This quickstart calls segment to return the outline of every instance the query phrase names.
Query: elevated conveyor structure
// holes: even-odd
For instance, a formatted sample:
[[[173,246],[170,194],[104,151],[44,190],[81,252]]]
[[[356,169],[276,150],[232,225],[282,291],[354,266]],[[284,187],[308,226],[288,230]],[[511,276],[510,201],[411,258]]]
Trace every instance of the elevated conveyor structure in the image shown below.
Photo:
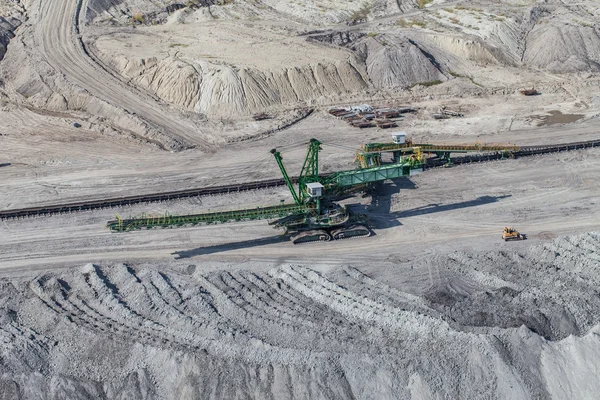
[[[303,214],[310,211],[310,208],[305,205],[292,204],[249,209],[224,211],[207,213],[184,215],[172,215],[166,214],[158,216],[142,215],[138,217],[125,219],[118,217],[114,220],[108,221],[107,226],[112,232],[123,232],[142,229],[174,227],[193,225],[224,223],[238,221],[276,218],[280,218],[295,214]]]
[[[277,187],[287,184],[284,179],[279,178],[218,186],[213,186],[181,190],[111,198],[92,199],[83,201],[43,205],[18,209],[12,209],[0,210],[0,220],[6,220],[47,216],[109,208],[145,203],[159,202],[201,196],[226,194],[257,189]],[[516,158],[528,157],[551,153],[579,150],[600,147],[600,139],[557,144],[531,146],[522,146],[520,150],[510,154]],[[470,164],[498,160],[504,158],[502,154],[496,153],[483,154],[472,153],[457,157],[453,159],[453,164]],[[425,169],[441,167],[447,163],[443,160],[433,158],[428,160]],[[293,183],[297,182],[298,177],[288,177]],[[325,179],[332,174],[320,175],[320,179]]]
[[[321,179],[325,187],[342,189],[341,188],[367,184],[406,176],[410,176],[423,171],[423,163],[418,159],[407,159],[397,163],[354,170],[334,173]]]
[[[364,153],[368,153],[386,151],[400,151],[411,152],[413,148],[419,148],[424,152],[430,152],[445,151],[456,152],[499,151],[519,151],[521,147],[514,145],[492,144],[491,145],[475,143],[471,145],[455,144],[440,144],[412,143],[410,140],[405,143],[371,143],[365,144],[360,151]]]
[[[496,144],[483,144],[479,143],[464,145],[466,144],[438,144],[416,143],[409,140],[403,143],[366,143],[356,154],[356,161],[360,168],[367,168],[382,165],[381,152],[389,152],[393,153],[392,162],[396,163],[403,157],[412,154],[416,155],[419,160],[426,161],[421,155],[422,153],[434,154],[440,159],[445,160],[447,164],[452,162],[450,156],[451,153],[497,153],[503,158],[509,158],[522,149],[518,146],[514,145]]]

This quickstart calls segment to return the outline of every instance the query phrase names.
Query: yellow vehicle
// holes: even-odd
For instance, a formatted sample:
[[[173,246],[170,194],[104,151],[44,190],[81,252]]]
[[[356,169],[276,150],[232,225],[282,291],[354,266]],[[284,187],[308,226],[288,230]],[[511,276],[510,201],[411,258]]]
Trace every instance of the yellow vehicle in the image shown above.
[[[516,230],[513,228],[509,227],[505,227],[503,231],[502,237],[504,241],[526,240],[526,235],[520,233]]]

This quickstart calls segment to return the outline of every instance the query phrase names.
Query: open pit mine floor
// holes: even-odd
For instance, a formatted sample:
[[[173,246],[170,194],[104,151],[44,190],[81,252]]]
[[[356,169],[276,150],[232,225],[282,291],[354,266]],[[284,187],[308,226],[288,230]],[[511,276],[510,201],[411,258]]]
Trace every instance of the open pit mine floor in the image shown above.
[[[125,398],[129,399],[214,398],[414,398],[593,398],[600,389],[594,373],[600,346],[599,332],[600,198],[600,149],[592,148],[426,170],[423,174],[380,184],[376,190],[345,199],[343,203],[370,216],[374,237],[294,246],[264,220],[176,229],[161,229],[115,234],[104,226],[116,213],[125,216],[153,213],[188,213],[267,205],[290,199],[287,189],[281,186],[54,215],[0,221],[0,344],[2,351],[0,398]],[[129,150],[110,148],[86,161],[87,141],[70,141],[69,162],[29,165],[15,163],[3,168],[6,204],[26,204],[31,195],[16,188],[39,188],[49,203],[78,193],[77,201],[93,198],[100,188],[97,178],[110,156],[133,169],[104,177],[116,190],[138,180],[140,187],[162,166],[164,187],[174,187],[178,176],[198,174],[197,166],[212,160],[196,161],[194,150],[179,155],[182,164],[160,164],[169,157],[150,151],[132,163]],[[245,159],[235,146],[225,149],[220,170],[202,169],[205,180],[211,173],[235,176],[239,182],[261,179],[249,165],[272,168],[273,160],[257,151],[283,140],[281,136],[247,145]],[[506,142],[551,143],[568,136],[573,141],[594,140],[594,124],[505,133]],[[340,140],[332,136],[324,147],[323,165],[341,169],[364,137],[347,136]],[[283,147],[290,169],[300,168],[305,138],[291,130]],[[528,235],[526,241],[505,243],[500,236],[506,224]],[[325,123],[316,116],[303,123],[314,126]],[[38,175],[55,184],[40,187]],[[17,152],[25,149],[10,141]]]
[[[598,1],[454,0],[341,1],[215,0],[149,2],[144,0],[0,0],[0,400],[341,399],[509,399],[596,400],[600,391],[600,162],[599,133],[600,35]],[[192,214],[292,203],[270,149],[280,150],[290,176],[299,174],[310,138],[323,142],[318,166],[323,174],[355,168],[355,152],[367,143],[387,143],[393,130],[406,131],[414,143],[516,145],[524,152],[503,161],[459,157],[452,168],[431,168],[415,176],[387,181],[339,200],[354,211],[368,215],[372,237],[296,245],[263,220],[111,234],[105,223],[110,220],[143,215]],[[392,121],[358,120],[329,114],[330,107],[369,110],[364,104],[379,108],[411,109]],[[526,234],[528,240],[505,242],[501,236],[505,226]]]
[[[110,233],[104,224],[117,213],[125,217],[149,213],[192,213],[276,204],[291,197],[283,186],[59,214],[0,220],[0,398],[168,399],[177,398],[357,398],[361,399],[434,398],[593,398],[600,389],[595,374],[599,346],[600,194],[600,148],[591,148],[432,169],[418,175],[381,184],[376,190],[345,199],[344,204],[369,215],[375,235],[367,238],[294,246],[263,220],[186,228],[148,230],[118,234]],[[243,184],[279,175],[267,149],[281,147],[291,171],[299,170],[307,141],[318,130],[324,139],[322,165],[329,172],[350,167],[354,152],[363,142],[388,140],[389,132],[347,133],[333,120],[317,114],[275,137],[228,147],[218,154],[204,155],[193,149],[182,153],[168,153],[86,131],[87,140],[77,140],[83,131],[69,128],[60,137],[50,132],[62,120],[37,114],[19,134],[1,138],[11,151],[8,166],[1,168],[3,209],[94,199],[101,193],[131,195],[204,186],[208,182]],[[425,141],[545,144],[597,140],[597,126],[590,122],[482,135],[451,135]],[[501,236],[503,226],[512,226],[529,237],[523,242],[503,242]],[[29,151],[40,136],[39,129],[50,134],[43,154]]]
[[[224,210],[290,202],[285,186],[125,205],[86,211],[0,220],[0,298],[1,398],[119,398],[134,399],[209,398],[357,398],[361,399],[434,398],[593,398],[600,389],[594,374],[600,342],[598,287],[600,263],[600,185],[600,148],[588,148],[434,169],[409,178],[386,182],[373,191],[346,198],[343,203],[370,216],[373,237],[294,246],[264,220],[174,229],[160,229],[114,234],[104,226],[117,213],[123,216]],[[6,209],[73,201],[86,203],[102,193],[134,195],[155,190],[201,187],[208,182],[244,184],[278,175],[267,148],[280,147],[291,172],[299,170],[308,138],[318,129],[324,139],[322,165],[329,172],[350,167],[354,150],[366,141],[386,141],[390,132],[344,133],[335,120],[317,114],[275,137],[224,148],[221,153],[205,155],[193,149],[182,153],[168,153],[88,132],[87,140],[77,140],[82,130],[68,129],[59,137],[50,134],[44,154],[28,151],[39,137],[38,127],[50,131],[61,119],[34,114],[31,126],[3,140],[12,151],[9,165],[0,169],[3,180],[2,203]],[[597,140],[597,126],[591,122],[494,133],[484,136],[456,135],[425,141],[545,144]],[[524,242],[503,242],[501,236],[503,226],[512,226],[529,236]]]
[[[393,262],[363,257],[339,263],[264,261],[218,263],[196,260],[183,263],[96,264],[0,279],[2,370],[0,390],[3,399],[46,397],[48,392],[59,398],[210,398],[362,398],[366,399],[429,398],[520,398],[593,398],[598,389],[593,366],[600,354],[600,330],[596,324],[600,303],[598,295],[599,233],[561,237],[530,247],[498,247],[484,251],[455,251],[446,255],[425,254],[406,262],[411,255],[403,252]]]

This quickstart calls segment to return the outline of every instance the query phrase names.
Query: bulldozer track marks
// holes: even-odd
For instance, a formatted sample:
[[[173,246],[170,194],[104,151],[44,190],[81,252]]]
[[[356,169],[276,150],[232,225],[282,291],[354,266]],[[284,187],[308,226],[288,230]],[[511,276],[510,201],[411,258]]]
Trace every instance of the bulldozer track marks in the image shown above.
[[[232,322],[249,330],[263,329],[268,326],[270,330],[279,331],[284,334],[271,337],[269,341],[270,345],[287,347],[291,338],[304,343],[308,349],[314,342],[314,330],[318,328],[315,324],[305,320],[295,318],[291,315],[281,315],[276,309],[266,302],[259,299],[257,292],[235,280],[231,274],[225,272],[217,275],[211,275],[207,279],[213,283],[217,289],[227,297],[227,301],[220,304],[232,317]],[[286,316],[288,318],[280,318]],[[305,328],[313,328],[308,330]]]
[[[13,345],[17,343],[21,346],[23,345],[27,348],[33,348],[35,353],[49,354],[49,349],[51,345],[49,339],[34,330],[24,326],[20,325],[16,322],[10,322],[0,327],[0,344],[9,345]]]
[[[285,305],[278,302],[267,292],[245,279],[246,283],[243,282],[244,278],[240,276],[238,279],[231,273],[227,272],[222,274],[224,283],[238,291],[247,303],[257,310],[274,316],[275,320],[285,320],[289,325],[299,327],[306,325],[314,328],[316,325],[310,321],[298,317],[294,315],[294,310],[288,309]]]
[[[85,201],[9,210],[0,211],[0,220],[22,218],[69,213],[124,206],[143,203],[150,203],[202,196],[217,195],[250,190],[276,187],[285,185],[284,179],[272,179],[238,184],[208,187],[133,196]],[[511,153],[516,158],[590,148],[600,146],[600,140],[596,140],[552,145],[522,147],[519,151]],[[461,156],[452,159],[453,164],[458,165],[497,160],[505,158],[505,154],[496,153]],[[446,164],[446,160],[432,159],[426,165],[426,169],[442,167]],[[291,178],[295,183],[298,178]]]
[[[305,363],[324,354],[355,349],[363,353],[380,351],[373,345],[375,337],[399,344],[409,339],[403,329],[414,319],[426,320],[437,329],[444,329],[444,323],[427,316],[426,307],[349,269],[338,271],[331,279],[301,266],[282,266],[266,272],[238,271],[218,271],[187,274],[171,272],[160,273],[150,267],[136,271],[124,265],[109,267],[87,265],[60,280],[47,273],[30,281],[29,287],[59,323],[126,341],[132,341],[159,348],[170,348],[178,350],[203,350],[228,357],[243,357],[253,360],[262,360],[266,357],[285,364]],[[32,337],[44,347],[43,337],[35,333],[21,333],[9,325],[0,327],[0,341],[20,334],[25,339]]]

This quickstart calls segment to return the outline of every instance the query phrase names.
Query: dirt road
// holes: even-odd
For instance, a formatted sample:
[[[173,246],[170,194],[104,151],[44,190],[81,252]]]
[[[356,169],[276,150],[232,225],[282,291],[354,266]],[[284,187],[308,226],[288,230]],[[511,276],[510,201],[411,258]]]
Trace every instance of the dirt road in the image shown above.
[[[597,206],[600,202],[597,177],[600,172],[599,149],[552,154],[531,158],[461,166],[448,169],[432,170],[414,177],[386,185],[375,198],[348,200],[356,209],[369,213],[375,227],[375,236],[367,239],[295,246],[277,236],[280,232],[274,230],[263,221],[247,222],[188,228],[151,230],[112,235],[103,225],[117,212],[124,216],[135,215],[149,211],[159,215],[167,210],[173,213],[234,208],[244,204],[267,204],[278,200],[284,193],[271,190],[174,202],[11,221],[4,221],[0,227],[0,269],[77,265],[88,262],[155,260],[163,263],[257,259],[274,260],[283,259],[319,263],[328,261],[339,264],[364,259],[366,264],[375,259],[381,261],[396,257],[410,258],[425,253],[433,246],[442,253],[459,249],[516,248],[533,244],[560,235],[600,230]],[[499,239],[504,225],[513,225],[531,238],[521,243],[504,243]]]
[[[160,104],[154,99],[141,91],[126,85],[94,62],[88,55],[82,44],[78,18],[82,18],[79,11],[79,7],[85,8],[84,0],[73,1],[61,0],[51,0],[42,5],[41,22],[36,26],[35,37],[51,66],[65,75],[66,79],[89,92],[90,94],[140,117],[151,127],[174,139],[184,147],[197,146],[202,149],[208,148],[209,144],[203,136],[198,134],[198,128],[188,121],[178,116],[178,112],[169,109],[166,105]],[[174,147],[167,144],[163,144],[167,147]]]

